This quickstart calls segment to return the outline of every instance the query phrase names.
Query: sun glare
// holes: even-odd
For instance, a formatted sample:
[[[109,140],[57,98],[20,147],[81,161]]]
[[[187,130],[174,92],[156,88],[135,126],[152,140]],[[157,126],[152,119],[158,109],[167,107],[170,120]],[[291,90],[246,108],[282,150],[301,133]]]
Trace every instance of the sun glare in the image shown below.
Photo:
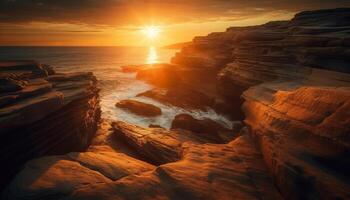
[[[144,27],[142,30],[142,31],[147,37],[148,38],[152,40],[158,37],[160,32],[161,32],[161,31],[160,27],[154,26],[146,26],[148,27]]]

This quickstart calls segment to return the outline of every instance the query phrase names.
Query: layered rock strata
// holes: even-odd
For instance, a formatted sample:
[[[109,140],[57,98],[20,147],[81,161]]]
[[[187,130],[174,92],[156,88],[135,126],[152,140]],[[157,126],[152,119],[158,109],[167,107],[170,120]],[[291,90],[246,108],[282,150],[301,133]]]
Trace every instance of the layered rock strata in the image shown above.
[[[339,9],[303,12],[298,14],[290,21],[271,22],[260,26],[228,28],[226,32],[211,34],[205,37],[197,37],[174,58],[173,62],[192,67],[199,67],[208,57],[215,60],[210,62],[206,67],[217,68],[217,91],[224,98],[227,105],[233,108],[230,112],[235,112],[241,107],[243,111],[244,121],[249,128],[251,135],[259,145],[266,164],[274,179],[276,185],[286,199],[348,199],[350,194],[349,189],[348,173],[346,167],[349,163],[349,130],[350,124],[349,101],[350,97],[349,54],[350,23],[349,23],[350,9]],[[223,50],[231,53],[223,59],[214,57],[224,55]],[[188,57],[195,58],[197,62],[186,62]],[[224,59],[228,62],[219,65]],[[226,45],[217,45],[224,42]]]
[[[55,73],[51,67],[37,63],[33,61],[15,61],[10,62],[1,62],[0,67],[0,132],[1,138],[0,142],[1,182],[3,184],[17,171],[22,164],[30,159],[40,156],[50,154],[61,154],[73,151],[78,151],[86,149],[94,135],[100,116],[100,111],[96,78],[90,73],[85,73],[63,74]]]
[[[129,111],[138,115],[144,116],[153,117],[160,115],[161,115],[162,112],[161,109],[151,104],[149,104],[141,102],[134,100],[123,100],[116,103],[116,107],[117,107],[128,110]]]
[[[186,45],[172,60],[173,68],[186,86],[181,88],[200,91],[214,98],[211,106],[218,110],[229,114],[235,118],[243,118],[245,123],[249,127],[250,133],[260,147],[267,166],[279,190],[286,199],[348,199],[350,194],[347,168],[349,161],[349,139],[350,115],[349,110],[350,67],[349,41],[350,35],[350,9],[346,8],[337,9],[302,12],[296,15],[292,20],[271,22],[263,25],[247,27],[232,27],[221,33],[213,33],[203,37],[196,37],[191,43]],[[193,82],[188,78],[191,73]],[[198,79],[203,84],[197,84]],[[217,81],[212,81],[214,76]]]
[[[209,140],[204,139],[193,133],[189,132],[170,131],[160,128],[143,128],[123,122],[116,122],[112,124],[113,130],[112,134],[117,136],[119,143],[121,138],[140,154],[145,161],[158,161],[157,166],[132,158],[125,154],[116,152],[112,149],[102,145],[95,146],[85,153],[71,153],[64,156],[51,156],[28,162],[22,172],[17,175],[4,195],[5,199],[40,199],[47,198],[80,199],[233,199],[280,199],[281,197],[275,188],[264,164],[261,155],[254,146],[253,142],[246,134],[227,144],[216,144]],[[41,174],[33,178],[32,174]]]
[[[144,128],[122,122],[114,122],[111,126],[112,134],[110,138],[119,144],[109,144],[113,149],[106,149],[103,138],[97,145],[109,152],[110,156],[118,160],[120,156],[137,166],[134,171],[127,171],[127,166],[116,161],[90,162],[97,155],[89,155],[91,150],[81,159],[75,159],[83,154],[73,153],[74,157],[69,155],[49,157],[29,162],[10,184],[4,197],[8,199],[40,199],[50,197],[69,199],[276,199],[350,199],[349,173],[347,167],[350,163],[349,158],[350,96],[349,57],[350,9],[341,9],[301,12],[289,21],[272,22],[258,26],[229,28],[226,32],[210,34],[204,37],[197,37],[172,59],[173,64],[145,66],[129,66],[125,71],[138,73],[138,78],[149,82],[167,91],[173,89],[199,92],[214,100],[208,105],[233,115],[243,110],[237,117],[242,117],[246,126],[235,136],[241,135],[226,143],[218,144],[217,138],[205,137],[195,130],[189,131],[178,129],[168,131],[162,128]],[[172,95],[151,91],[142,94],[171,104]],[[71,180],[69,190],[61,184],[67,181],[66,176],[56,172],[62,169],[67,170],[67,175]],[[11,82],[9,88],[23,88],[27,82]],[[29,178],[28,174],[44,174],[33,181]],[[88,184],[80,179],[90,180]]]

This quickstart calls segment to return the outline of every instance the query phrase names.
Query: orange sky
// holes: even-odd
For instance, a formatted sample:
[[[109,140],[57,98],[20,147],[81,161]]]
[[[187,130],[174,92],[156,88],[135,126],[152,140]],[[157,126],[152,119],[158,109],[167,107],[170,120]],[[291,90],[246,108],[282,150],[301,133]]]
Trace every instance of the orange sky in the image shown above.
[[[261,24],[273,20],[284,20],[292,18],[295,13],[301,10],[350,6],[350,1],[334,0],[327,0],[319,1],[313,0],[297,1],[275,0],[264,1],[234,0],[201,0],[185,1],[149,0],[141,1],[131,0],[127,1],[123,0],[89,0],[73,1],[63,0],[59,1],[39,0],[2,0],[0,4],[0,45],[12,45],[19,46],[23,45],[46,46],[134,46],[155,45],[160,46],[179,42],[190,41],[194,36],[207,34],[211,32],[222,31],[231,26],[243,26]],[[143,26],[156,25],[160,27],[161,31],[158,37],[152,41],[140,30]]]

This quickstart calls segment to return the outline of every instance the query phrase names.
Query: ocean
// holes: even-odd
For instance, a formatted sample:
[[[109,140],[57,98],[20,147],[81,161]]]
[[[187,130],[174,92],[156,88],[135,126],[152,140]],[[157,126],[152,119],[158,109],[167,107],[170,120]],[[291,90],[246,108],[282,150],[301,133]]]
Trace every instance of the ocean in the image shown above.
[[[166,105],[146,97],[136,97],[137,94],[152,89],[153,86],[142,81],[136,79],[136,73],[122,73],[120,66],[135,64],[145,64],[169,62],[171,58],[176,52],[176,50],[151,47],[0,47],[0,60],[36,60],[42,63],[49,64],[58,72],[86,72],[90,71],[95,74],[99,82],[102,114],[102,118],[109,120],[120,120],[146,127],[151,124],[155,124],[167,128],[171,127],[171,122],[176,115],[182,113],[187,113],[199,119],[204,118],[210,118],[228,127],[231,127],[231,121],[223,116],[218,114],[214,110],[209,110],[208,112],[184,110],[180,108]],[[158,117],[148,118],[135,115],[125,110],[115,107],[115,103],[125,99],[132,99],[155,105],[162,109],[162,115]]]

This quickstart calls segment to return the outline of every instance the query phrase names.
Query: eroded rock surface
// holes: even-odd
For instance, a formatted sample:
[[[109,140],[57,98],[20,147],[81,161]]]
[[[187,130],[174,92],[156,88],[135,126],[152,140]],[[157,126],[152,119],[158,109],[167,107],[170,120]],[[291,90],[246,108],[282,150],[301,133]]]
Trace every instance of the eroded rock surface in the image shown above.
[[[138,115],[152,117],[157,116],[162,114],[162,113],[161,109],[151,104],[149,104],[134,100],[123,100],[116,103],[116,106],[120,108],[125,109],[129,111]]]
[[[267,165],[274,175],[274,178],[280,190],[286,196],[296,199],[304,198],[325,199],[345,199],[349,198],[350,192],[348,189],[350,187],[349,174],[346,166],[350,164],[349,155],[349,133],[350,115],[349,111],[350,99],[350,87],[320,87],[314,86],[291,89],[289,84],[266,84],[251,88],[244,93],[245,102],[243,108],[246,115],[245,123],[251,128],[251,132],[259,142]],[[261,91],[264,91],[262,96]]]
[[[181,66],[178,73],[182,75],[182,82],[192,85],[184,72],[197,75],[193,80],[192,86],[214,98],[214,108],[219,111],[230,114],[233,118],[244,118],[251,134],[259,144],[267,166],[284,197],[294,199],[349,199],[349,184],[347,171],[349,150],[349,110],[348,106],[350,77],[349,72],[350,58],[349,54],[350,12],[349,8],[336,9],[302,12],[296,15],[292,20],[271,22],[257,26],[228,28],[225,32],[214,33],[204,36],[194,38],[192,42],[185,45],[179,53],[172,59],[172,63]],[[214,84],[212,77],[216,77],[215,88],[209,86]],[[244,112],[237,115],[242,108]],[[202,84],[196,84],[199,79]],[[196,72],[203,70],[202,74]]]
[[[180,114],[176,116],[172,122],[171,129],[182,129],[191,131],[200,134],[201,137],[205,138],[209,138],[217,142],[218,143],[223,143],[228,142],[232,140],[237,136],[238,136],[239,130],[240,132],[239,127],[236,126],[237,129],[235,130],[228,128],[221,124],[212,120],[207,118],[201,119],[196,119],[190,115],[186,114]]]
[[[67,199],[219,199],[282,199],[275,188],[265,166],[261,155],[254,145],[252,141],[246,134],[227,144],[216,144],[188,132],[167,131],[159,128],[143,128],[123,122],[115,122],[113,126],[116,134],[123,135],[125,141],[137,151],[150,158],[164,158],[164,163],[157,167],[130,157],[124,154],[115,152],[110,148],[102,145],[90,148],[91,152],[81,153],[73,153],[63,156],[53,156],[30,161],[11,183],[6,193],[6,199],[39,199],[51,197]],[[34,180],[29,174],[42,174]],[[61,170],[68,171],[64,175]]]
[[[175,88],[170,88],[166,90],[164,89],[153,89],[139,94],[136,96],[141,96],[151,98],[156,100],[164,104],[175,106],[189,110],[202,110],[206,111],[208,107],[210,107],[211,106],[213,102],[211,98],[204,94],[195,90],[187,89],[185,89],[181,87],[173,87]]]
[[[25,165],[23,170],[19,173],[9,186],[4,195],[5,199],[34,199],[57,198],[61,198],[69,195],[76,190],[90,185],[110,183],[123,177],[133,174],[137,174],[152,170],[156,167],[149,164],[133,158],[121,153],[116,152],[108,146],[97,146],[92,152],[76,153],[72,153],[62,156],[53,156],[45,157],[30,161]]]
[[[1,185],[5,183],[17,171],[21,164],[28,160],[42,155],[66,153],[72,151],[83,150],[87,148],[97,128],[97,123],[100,116],[100,111],[96,78],[90,73],[60,74],[56,74],[51,67],[32,61],[9,61],[0,63],[0,80],[1,84],[0,97],[0,133],[1,137],[0,146],[1,178]]]
[[[218,140],[189,131],[181,130],[168,130],[161,128],[144,128],[123,122],[113,122],[111,139],[125,145],[121,148],[128,148],[127,154],[117,153],[102,146],[93,151],[85,153],[72,153],[64,156],[52,157],[54,164],[44,159],[28,162],[39,163],[37,168],[26,167],[16,177],[7,190],[6,199],[39,199],[48,195],[68,199],[349,199],[349,146],[350,102],[349,51],[350,9],[341,9],[301,12],[289,21],[270,22],[264,25],[247,27],[232,27],[221,33],[213,33],[203,37],[197,37],[183,48],[172,60],[173,65],[157,64],[138,69],[131,67],[126,70],[138,73],[138,78],[149,82],[167,91],[178,88],[188,91],[197,91],[213,100],[211,105],[232,115],[243,109],[242,117],[246,126],[241,132],[241,136],[225,144],[217,144]],[[173,104],[164,93],[149,91],[141,95]],[[26,177],[28,173],[34,174],[43,173],[43,178],[36,182]],[[69,173],[61,176],[48,175],[66,167]],[[66,176],[71,176],[72,181],[68,189],[61,186]],[[39,77],[45,74],[40,69],[33,67],[35,74],[30,76]],[[14,95],[1,99],[1,103],[6,104],[17,97]],[[124,160],[137,167],[133,170],[123,163]],[[87,184],[79,179],[84,176],[92,184]],[[21,91],[19,87],[12,87],[12,91]],[[32,83],[22,82],[21,88]],[[110,156],[113,160],[104,160]],[[26,71],[22,76],[28,76]],[[73,173],[76,169],[81,172]]]

